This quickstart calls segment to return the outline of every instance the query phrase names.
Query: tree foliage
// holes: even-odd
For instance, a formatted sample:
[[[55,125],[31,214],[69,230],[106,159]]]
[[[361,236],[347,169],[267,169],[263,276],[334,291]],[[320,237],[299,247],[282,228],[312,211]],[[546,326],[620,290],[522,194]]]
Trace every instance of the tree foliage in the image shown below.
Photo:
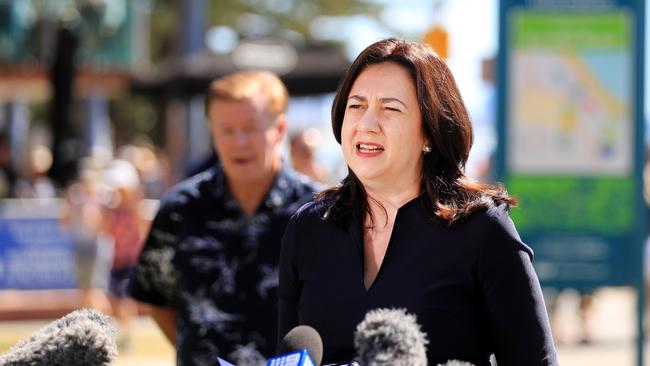
[[[205,27],[220,26],[227,26],[235,30],[240,37],[275,36],[291,40],[299,40],[309,42],[315,38],[310,29],[312,22],[319,17],[327,16],[332,17],[344,17],[358,15],[365,15],[373,18],[383,25],[387,25],[381,19],[380,14],[384,7],[381,3],[369,0],[205,0],[206,8]],[[170,53],[170,46],[180,27],[181,20],[179,16],[182,0],[154,0],[151,14],[152,42],[152,56],[154,60],[163,58]]]
[[[236,29],[244,28],[247,24],[240,24],[247,20],[241,15],[254,14],[265,19],[275,26],[274,31],[289,30],[299,33],[307,40],[311,40],[310,26],[313,20],[321,16],[334,16],[367,15],[378,19],[382,8],[380,4],[366,0],[223,0],[219,1],[211,1],[209,24],[230,26]]]

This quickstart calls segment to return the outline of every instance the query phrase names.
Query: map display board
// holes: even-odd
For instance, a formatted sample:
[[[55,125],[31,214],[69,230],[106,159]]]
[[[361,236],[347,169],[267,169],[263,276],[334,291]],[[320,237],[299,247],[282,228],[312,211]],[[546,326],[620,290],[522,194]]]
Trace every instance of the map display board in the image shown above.
[[[645,219],[641,176],[644,156],[642,112],[643,54],[642,38],[643,2],[591,1],[506,1],[501,4],[501,16],[499,68],[499,150],[497,154],[498,177],[521,203],[510,212],[523,239],[535,252],[535,268],[543,285],[587,289],[605,285],[632,284],[640,273]]]

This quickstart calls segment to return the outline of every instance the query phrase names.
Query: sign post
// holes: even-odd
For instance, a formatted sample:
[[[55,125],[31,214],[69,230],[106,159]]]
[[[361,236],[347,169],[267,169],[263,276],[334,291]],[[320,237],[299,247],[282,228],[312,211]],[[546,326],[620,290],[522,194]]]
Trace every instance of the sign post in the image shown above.
[[[535,268],[543,285],[560,288],[590,289],[611,285],[634,285],[638,295],[638,365],[643,361],[643,313],[644,305],[643,248],[645,233],[645,211],[642,176],[644,160],[643,115],[644,1],[586,0],[569,2],[538,0],[513,0],[500,3],[500,42],[498,72],[499,80],[497,174],[520,203],[511,213],[523,238],[535,251]]]

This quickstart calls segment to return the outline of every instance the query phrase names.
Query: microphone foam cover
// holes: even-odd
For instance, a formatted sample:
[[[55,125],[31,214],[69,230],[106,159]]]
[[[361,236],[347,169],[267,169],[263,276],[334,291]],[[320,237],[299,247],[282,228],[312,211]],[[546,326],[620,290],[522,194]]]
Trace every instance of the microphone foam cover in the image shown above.
[[[23,365],[37,366],[54,365],[81,366],[92,365],[104,366],[111,365],[117,357],[116,336],[116,330],[108,318],[98,311],[89,309],[81,309],[73,312],[45,326],[26,339],[18,343],[0,357],[0,365],[12,366]]]
[[[323,353],[323,345],[322,340],[318,332],[312,327],[305,325],[300,325],[295,327],[285,335],[280,344],[279,349],[279,354],[286,354],[301,350],[306,349],[313,362],[317,365],[321,364]]]
[[[426,351],[427,340],[416,321],[415,316],[407,314],[405,309],[377,309],[368,313],[364,319],[357,327],[354,340],[360,364],[366,366],[427,366]]]

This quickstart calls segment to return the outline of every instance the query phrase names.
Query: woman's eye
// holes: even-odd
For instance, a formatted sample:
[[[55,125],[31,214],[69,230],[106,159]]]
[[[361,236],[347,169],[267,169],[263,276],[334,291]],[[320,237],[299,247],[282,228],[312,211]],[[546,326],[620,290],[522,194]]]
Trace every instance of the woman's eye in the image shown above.
[[[352,104],[348,106],[348,109],[360,109],[362,106],[358,104]]]
[[[387,110],[392,111],[401,112],[401,110],[397,108],[391,107],[386,107]]]

